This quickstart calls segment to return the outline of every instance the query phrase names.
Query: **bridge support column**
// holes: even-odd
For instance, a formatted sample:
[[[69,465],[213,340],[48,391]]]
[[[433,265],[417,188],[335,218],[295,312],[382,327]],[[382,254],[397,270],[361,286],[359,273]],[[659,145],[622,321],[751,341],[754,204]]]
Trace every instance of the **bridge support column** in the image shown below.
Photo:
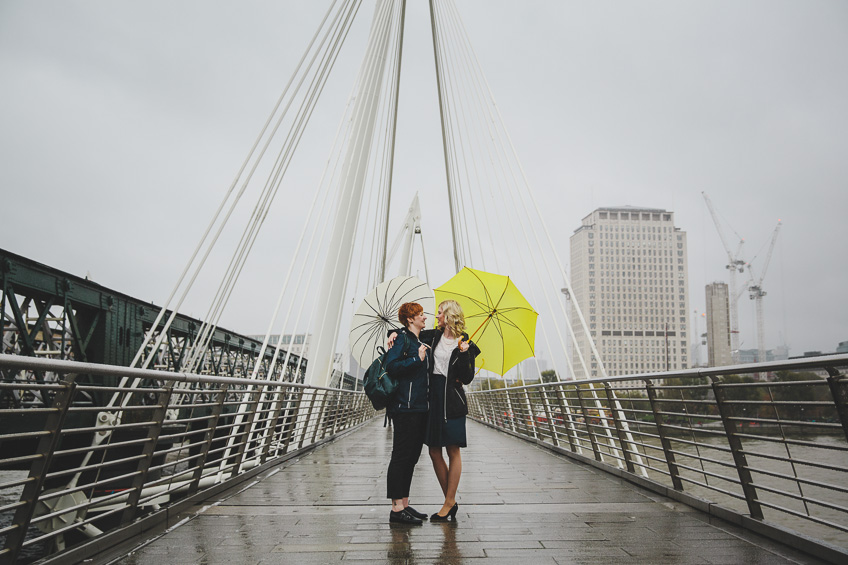
[[[389,38],[393,18],[378,16],[393,9],[386,1],[378,3],[376,8],[378,15],[373,21],[359,88],[356,95],[352,117],[352,134],[348,140],[337,199],[337,209],[320,286],[319,296],[322,303],[313,326],[317,329],[317,338],[307,366],[306,383],[315,386],[328,386],[332,370],[338,332],[355,240],[357,221],[360,211],[375,131],[378,123],[377,117],[382,83],[391,45]]]

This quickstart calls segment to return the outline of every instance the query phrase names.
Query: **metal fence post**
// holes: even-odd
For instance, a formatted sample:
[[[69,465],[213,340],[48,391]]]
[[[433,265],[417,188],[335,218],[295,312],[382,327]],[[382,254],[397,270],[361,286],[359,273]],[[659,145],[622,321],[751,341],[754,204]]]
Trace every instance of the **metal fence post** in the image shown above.
[[[36,450],[37,458],[33,460],[29,474],[29,480],[25,485],[19,501],[26,503],[16,510],[12,523],[12,528],[8,533],[6,537],[5,549],[10,550],[10,562],[15,562],[25,540],[26,534],[35,511],[39,495],[42,491],[46,476],[51,464],[53,455],[58,444],[62,428],[76,389],[75,375],[68,375],[60,384],[63,388],[54,396],[53,409],[47,416],[44,428],[49,433],[40,439]]]
[[[497,416],[496,415],[495,425],[502,428],[506,428],[506,422],[505,420],[507,412],[507,408],[503,391],[497,391],[493,393],[494,397],[492,404],[493,408],[496,412]]]
[[[154,409],[151,419],[155,424],[149,427],[147,440],[142,449],[143,458],[138,462],[136,474],[131,485],[126,507],[121,518],[121,525],[129,524],[137,515],[137,507],[141,494],[142,489],[146,481],[151,462],[156,450],[156,446],[163,427],[174,385],[174,381],[167,381],[163,390],[158,395],[157,404]]]
[[[712,387],[715,395],[717,407],[724,426],[740,482],[751,516],[756,519],[763,520],[762,508],[759,503],[753,481],[741,441],[737,435],[737,429],[735,421],[733,420],[732,407],[726,403],[728,399],[724,388],[716,376],[710,376]]]
[[[312,419],[312,416],[317,397],[319,391],[317,389],[313,389],[311,398],[309,401],[309,408],[303,422],[303,429],[301,430],[298,445],[298,449],[302,448],[305,442],[307,433],[308,431],[309,423]],[[303,389],[302,394],[306,394],[306,389]]]
[[[228,385],[223,385],[218,393],[218,398],[215,403],[209,416],[206,431],[201,446],[200,452],[196,462],[196,466],[190,483],[188,489],[188,495],[190,496],[197,492],[202,475],[215,434],[220,417],[222,413],[228,390]]]
[[[574,427],[573,416],[570,405],[568,403],[562,384],[559,384],[556,389],[561,418],[566,430],[566,436],[568,440],[570,448],[573,453],[581,453],[581,449],[576,443],[576,431]]]
[[[654,421],[660,440],[674,489],[680,491],[684,489],[680,478],[679,471],[671,445],[671,443],[665,431],[665,421],[658,405],[658,400],[655,386],[651,380],[645,379],[647,393],[649,401],[654,417]]]
[[[586,408],[581,392],[580,385],[576,385],[575,390],[580,408],[583,415],[585,428],[588,434],[594,455],[596,460],[601,462],[603,461],[597,442],[595,435],[592,430],[590,424],[590,417]]]
[[[331,435],[336,435],[342,420],[342,400],[343,394],[340,392],[333,392],[334,401],[333,402],[333,406],[332,425],[328,427]]]
[[[284,418],[283,430],[285,434],[285,438],[282,450],[283,454],[287,453],[296,429],[296,425],[304,392],[304,389],[295,388],[292,394],[293,398],[288,401],[286,410],[287,414]]]
[[[256,389],[250,392],[252,399],[250,402],[253,407],[245,421],[242,424],[244,431],[240,433],[236,432],[238,435],[242,435],[243,439],[240,443],[235,458],[235,464],[233,468],[233,474],[238,474],[247,452],[250,441],[250,431],[253,427],[258,415],[259,409],[261,405],[260,401],[262,394],[262,389]]]
[[[517,432],[516,425],[516,415],[512,405],[512,400],[510,392],[508,388],[505,391],[505,396],[506,406],[507,410],[505,411],[506,417],[509,417],[510,428],[513,432]]]
[[[345,416],[343,420],[343,429],[348,429],[356,423],[356,394],[346,393],[347,398],[345,402]]]
[[[528,413],[528,418],[527,423],[529,430],[527,431],[532,431],[533,439],[538,439],[538,434],[536,428],[536,418],[532,403],[531,403],[529,391],[526,387],[523,389],[525,400],[527,405]]]
[[[324,429],[323,421],[327,402],[328,395],[326,391],[322,391],[321,397],[321,401],[317,419],[316,420],[313,432],[311,443],[315,443],[317,439],[319,428]],[[324,437],[322,432],[322,438]]]
[[[827,370],[830,375],[827,380],[845,436],[848,440],[848,380],[834,368],[828,367]]]
[[[545,412],[549,430],[551,435],[551,441],[554,446],[559,446],[559,443],[554,424],[553,419],[548,400],[548,393],[546,387],[540,387],[540,393],[543,401],[543,405]]]
[[[264,464],[267,460],[271,446],[276,439],[276,429],[282,412],[287,403],[285,396],[284,389],[278,388],[275,394],[273,403],[275,406],[274,411],[268,422],[268,426],[266,431],[261,453],[260,464]],[[279,387],[285,386],[282,382]]]
[[[618,411],[615,406],[616,399],[613,391],[611,387],[608,383],[604,383],[604,387],[607,395],[609,410],[611,414],[622,451],[627,470],[631,473],[635,473],[635,468],[632,461],[631,453],[628,449],[628,444],[627,437],[619,417]]]

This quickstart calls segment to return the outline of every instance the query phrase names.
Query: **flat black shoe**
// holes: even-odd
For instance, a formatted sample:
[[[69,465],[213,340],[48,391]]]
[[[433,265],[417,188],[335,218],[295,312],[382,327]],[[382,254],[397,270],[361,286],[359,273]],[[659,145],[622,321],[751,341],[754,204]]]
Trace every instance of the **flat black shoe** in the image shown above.
[[[451,520],[455,520],[455,517],[458,510],[458,503],[455,503],[448,512],[446,516],[441,516],[438,512],[430,516],[430,522],[446,522],[450,518]]]
[[[423,521],[427,519],[427,515],[416,510],[412,507],[411,506],[407,506],[404,510],[408,513],[414,517],[419,519]]]
[[[391,511],[390,516],[389,523],[400,523],[414,525],[420,525],[423,523],[421,519],[417,518],[409,513],[405,510],[399,512]]]

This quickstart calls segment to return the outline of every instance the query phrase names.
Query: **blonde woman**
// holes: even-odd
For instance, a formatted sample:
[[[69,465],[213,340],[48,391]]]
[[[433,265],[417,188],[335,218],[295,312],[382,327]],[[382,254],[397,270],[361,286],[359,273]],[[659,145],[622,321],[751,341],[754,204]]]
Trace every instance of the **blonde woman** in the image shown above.
[[[464,315],[457,301],[447,300],[439,304],[436,330],[421,330],[419,340],[428,346],[427,353],[429,360],[429,411],[425,441],[428,446],[434,470],[445,497],[443,507],[429,518],[433,522],[455,520],[458,507],[456,496],[462,470],[460,448],[467,447],[465,418],[468,412],[463,385],[470,383],[474,377],[475,357],[481,353],[476,344],[470,341],[465,329]],[[444,460],[443,449],[447,452],[448,462]],[[390,335],[390,346],[396,336]]]

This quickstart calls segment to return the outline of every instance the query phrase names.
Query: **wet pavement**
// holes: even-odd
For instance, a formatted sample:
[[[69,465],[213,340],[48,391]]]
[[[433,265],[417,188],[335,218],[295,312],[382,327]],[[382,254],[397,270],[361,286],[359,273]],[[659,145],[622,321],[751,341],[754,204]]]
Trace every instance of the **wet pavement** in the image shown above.
[[[389,504],[385,497],[386,470],[391,448],[391,434],[379,418],[360,429],[301,457],[283,464],[192,509],[163,535],[120,547],[124,557],[99,561],[123,564],[306,564],[354,561],[373,563],[544,563],[757,564],[822,563],[816,559],[597,470],[471,421],[467,424],[469,448],[463,450],[463,474],[459,489],[457,522],[411,526],[388,524]],[[425,449],[414,474],[412,506],[431,514],[441,508],[442,496]]]

